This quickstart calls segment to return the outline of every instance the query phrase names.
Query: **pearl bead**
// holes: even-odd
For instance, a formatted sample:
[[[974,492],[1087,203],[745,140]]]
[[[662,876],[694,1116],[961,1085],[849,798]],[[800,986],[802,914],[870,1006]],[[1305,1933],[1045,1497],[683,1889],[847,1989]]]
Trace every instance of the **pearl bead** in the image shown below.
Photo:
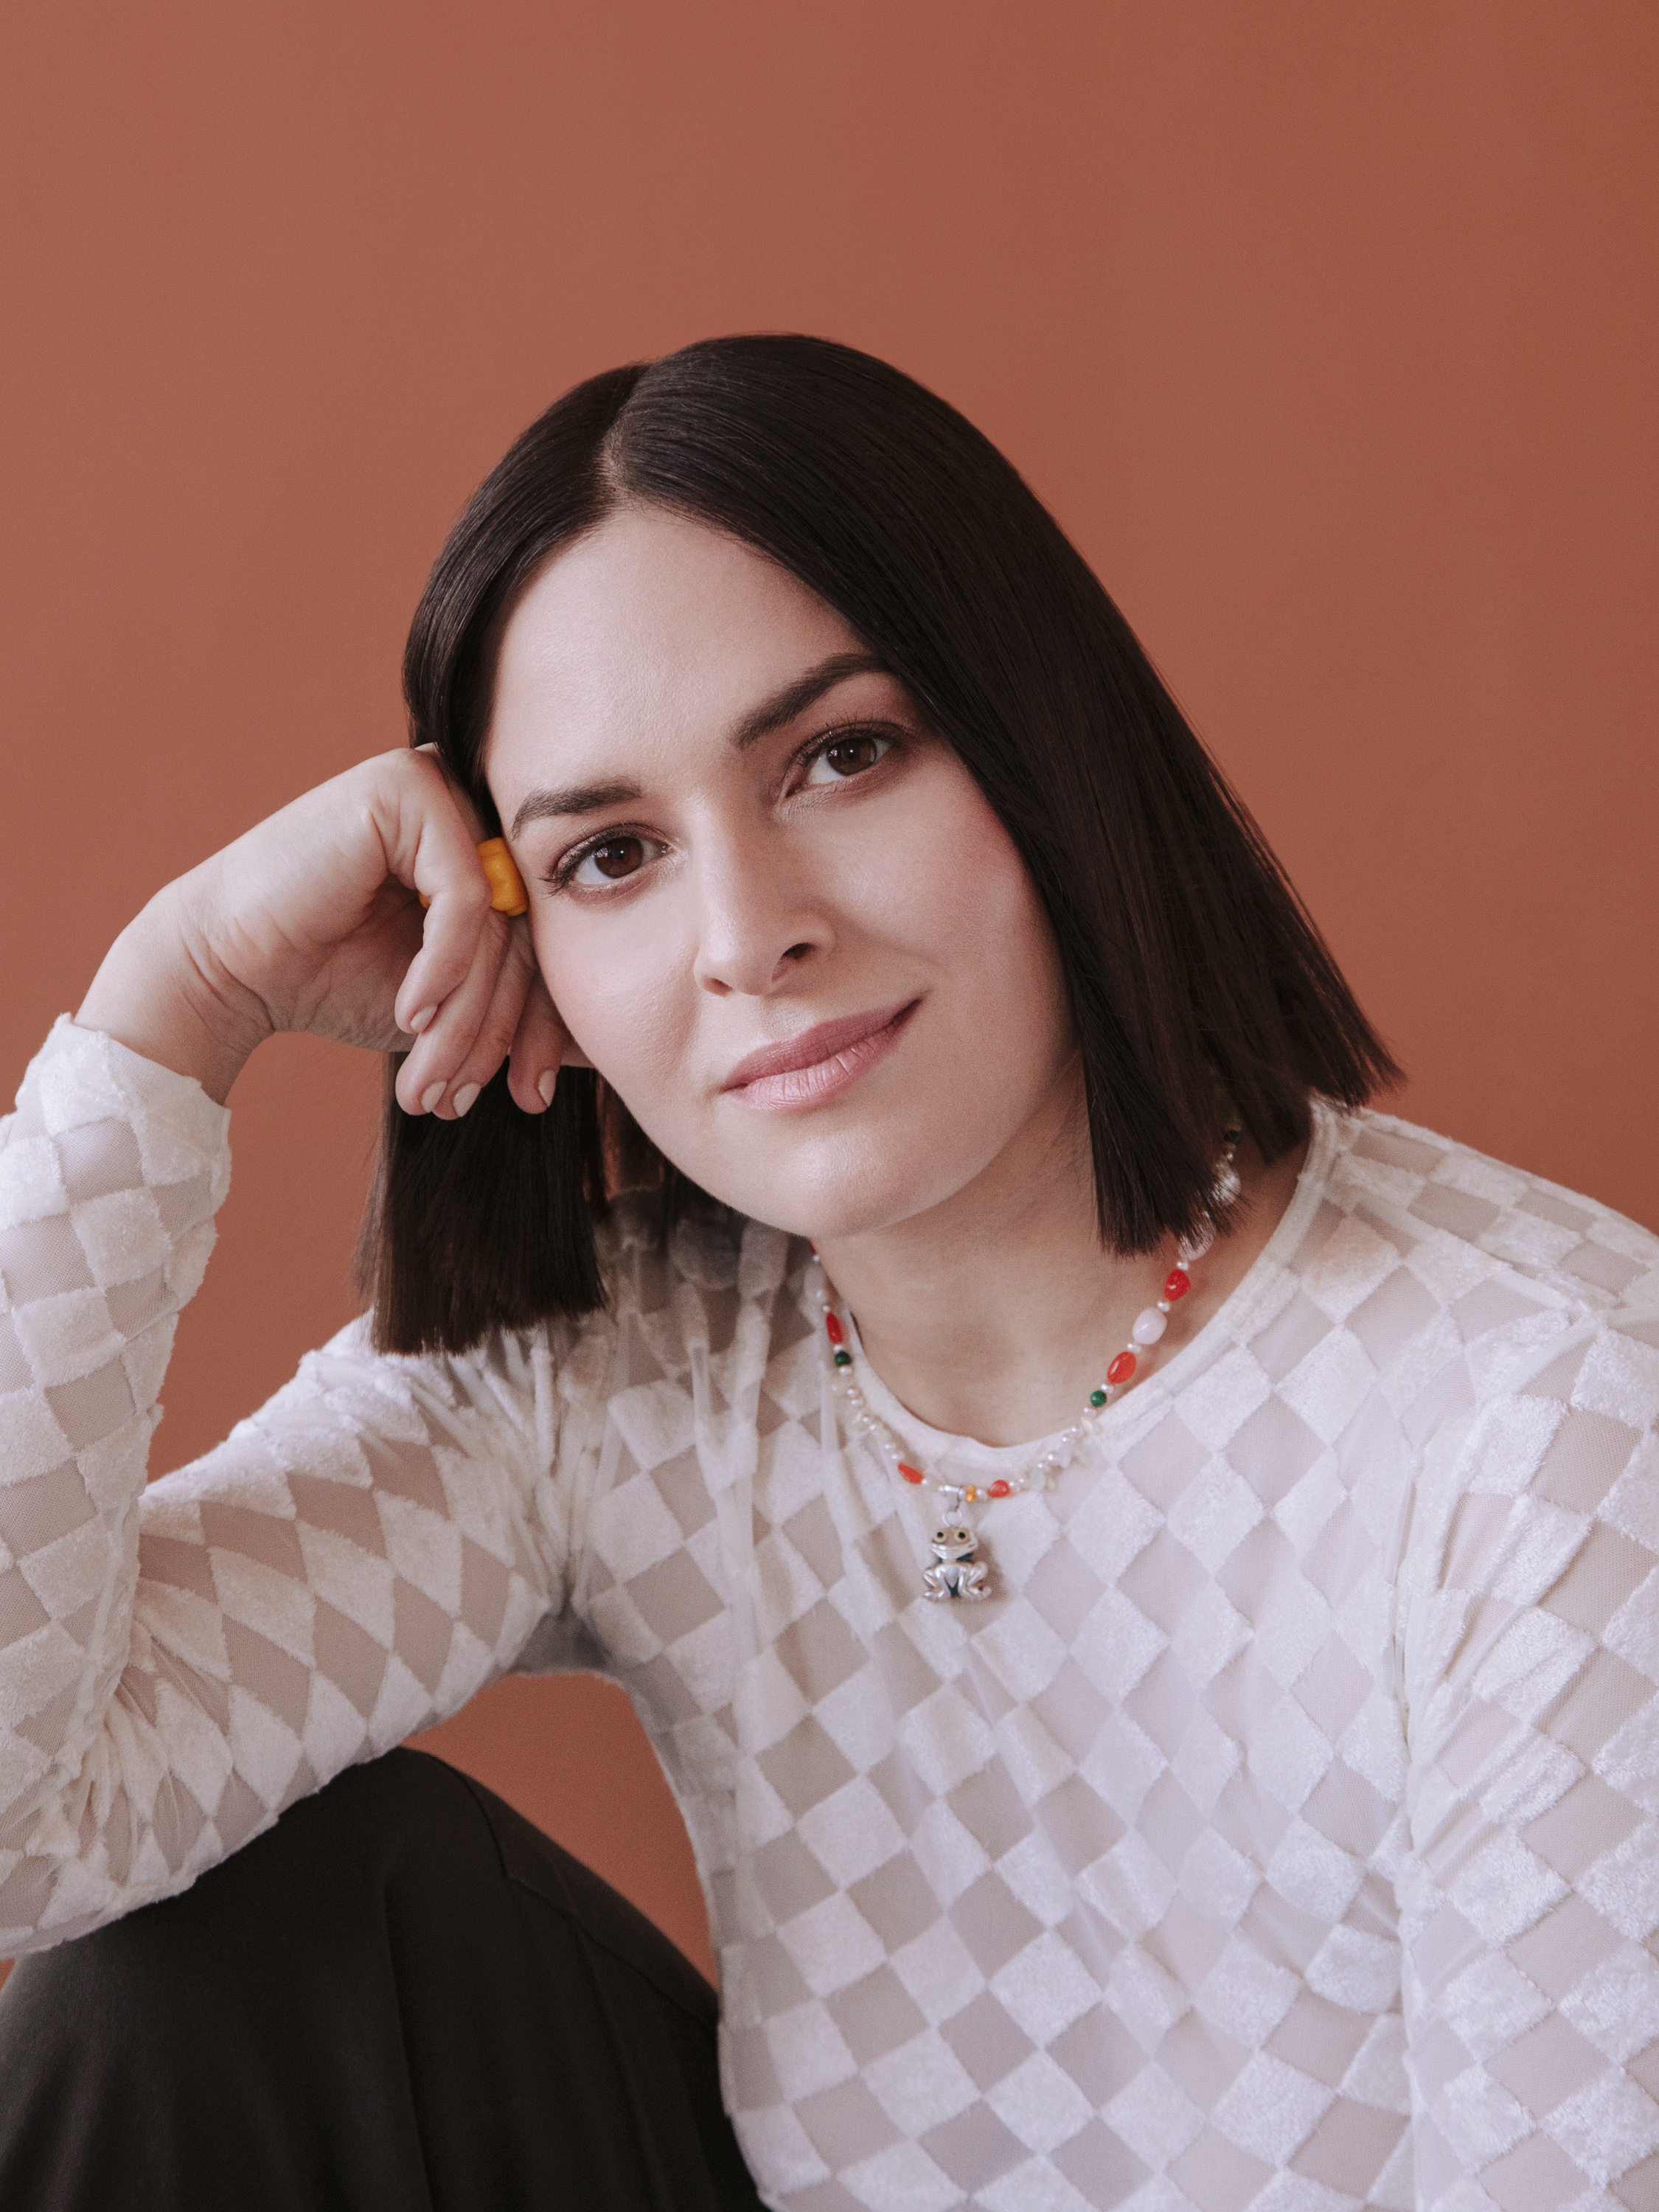
[[[1154,1344],[1163,1336],[1168,1325],[1166,1316],[1152,1306],[1139,1312],[1132,1327],[1131,1338],[1133,1342],[1144,1346]]]

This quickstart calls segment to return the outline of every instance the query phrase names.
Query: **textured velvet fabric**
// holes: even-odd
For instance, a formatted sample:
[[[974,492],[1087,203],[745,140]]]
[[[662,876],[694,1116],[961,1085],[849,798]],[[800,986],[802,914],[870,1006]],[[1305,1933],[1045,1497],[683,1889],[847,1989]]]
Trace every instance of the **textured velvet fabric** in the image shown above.
[[[933,1501],[898,1481],[870,1438],[842,1433],[807,1248],[761,1225],[684,1225],[665,1252],[627,1207],[606,1232],[607,1310],[450,1359],[377,1359],[356,1325],[199,1463],[144,1489],[146,1449],[175,1312],[199,1279],[227,1172],[226,1116],[188,1082],[63,1024],[27,1079],[0,1166],[0,1943],[46,1945],[185,1886],[339,1769],[392,1746],[511,1666],[597,1665],[624,1683],[653,1735],[699,1853],[720,1963],[725,2099],[765,2201],[793,2212],[984,2205],[993,2212],[1340,2212],[1588,2211],[1659,2198],[1659,1241],[1604,1208],[1386,1115],[1320,1113],[1297,1196],[1259,1261],[1192,1340],[1115,1402],[1055,1486],[980,1515],[996,1595],[970,1607],[922,1599]],[[928,1431],[866,1374],[866,1395],[920,1460],[983,1485],[1024,1458]]]
[[[635,1909],[493,1796],[428,1756],[401,1750],[340,1778],[180,1897],[20,1964],[0,1999],[0,2203],[14,2212],[752,2212],[759,2205],[720,2102],[714,1991]]]

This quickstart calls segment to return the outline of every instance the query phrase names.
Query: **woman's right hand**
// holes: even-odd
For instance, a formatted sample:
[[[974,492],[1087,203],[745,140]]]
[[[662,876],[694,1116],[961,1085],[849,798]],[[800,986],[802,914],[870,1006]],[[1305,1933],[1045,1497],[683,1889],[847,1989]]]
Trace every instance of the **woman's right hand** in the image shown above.
[[[510,1053],[512,1094],[525,1111],[543,1111],[570,1043],[537,971],[526,924],[495,913],[476,846],[481,826],[429,748],[379,755],[309,792],[159,893],[113,945],[75,1018],[199,1081],[221,1103],[253,1048],[276,1030],[301,1030],[374,1049],[408,1051],[396,1088],[406,1111],[461,1114]]]

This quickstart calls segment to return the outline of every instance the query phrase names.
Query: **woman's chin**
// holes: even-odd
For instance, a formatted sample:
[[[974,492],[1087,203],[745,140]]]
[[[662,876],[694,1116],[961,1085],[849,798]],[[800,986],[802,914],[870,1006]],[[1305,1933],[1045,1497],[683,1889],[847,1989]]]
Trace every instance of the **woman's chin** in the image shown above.
[[[941,1148],[934,1143],[920,1157],[884,1156],[870,1146],[827,1160],[801,1164],[793,1170],[757,1175],[754,1162],[713,1164],[695,1178],[711,1194],[749,1218],[821,1245],[881,1232],[945,1202],[975,1176],[979,1163],[961,1164],[941,1158]]]

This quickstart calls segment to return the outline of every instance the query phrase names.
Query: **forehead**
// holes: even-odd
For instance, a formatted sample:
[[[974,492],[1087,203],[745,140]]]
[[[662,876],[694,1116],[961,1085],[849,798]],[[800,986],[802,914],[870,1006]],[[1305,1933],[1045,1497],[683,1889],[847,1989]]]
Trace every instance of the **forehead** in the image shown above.
[[[726,727],[755,702],[829,654],[856,648],[859,640],[846,622],[788,572],[734,539],[701,524],[645,507],[622,510],[553,559],[529,586],[506,627],[498,658],[489,750],[491,774],[510,771],[514,757],[526,744],[580,745],[622,735],[681,737]]]

